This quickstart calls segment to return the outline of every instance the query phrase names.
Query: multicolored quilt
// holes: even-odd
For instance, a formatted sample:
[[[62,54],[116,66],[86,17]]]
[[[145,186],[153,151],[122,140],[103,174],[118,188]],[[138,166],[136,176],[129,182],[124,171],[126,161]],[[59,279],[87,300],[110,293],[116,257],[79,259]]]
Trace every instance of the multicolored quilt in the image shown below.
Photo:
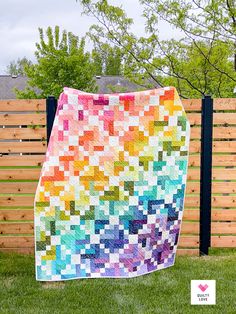
[[[190,126],[176,90],[172,86],[143,92],[112,94],[90,94],[67,88],[61,94],[47,151],[35,197],[35,236],[36,276],[37,280],[48,281],[82,278],[113,277],[118,278],[138,276],[168,267],[174,264],[183,213],[188,157]]]

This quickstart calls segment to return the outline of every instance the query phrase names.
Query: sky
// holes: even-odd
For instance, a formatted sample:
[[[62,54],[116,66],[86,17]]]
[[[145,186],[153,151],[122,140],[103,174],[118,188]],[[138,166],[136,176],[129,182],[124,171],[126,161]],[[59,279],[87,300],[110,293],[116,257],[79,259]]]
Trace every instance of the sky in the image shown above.
[[[89,29],[90,25],[96,23],[96,19],[83,15],[81,16],[82,10],[81,5],[75,0],[5,0],[7,1],[0,0],[0,38],[1,42],[0,59],[0,74],[6,74],[6,66],[12,61],[25,56],[30,60],[34,60],[35,44],[39,38],[38,27],[45,29],[49,26],[53,27],[58,24],[61,30],[64,29],[68,31],[72,31],[75,35],[84,36]],[[144,30],[144,20],[142,17],[142,8],[139,4],[138,0],[109,0],[115,4],[122,5],[126,11],[129,17],[134,18],[134,25],[131,31],[140,36],[145,35]],[[161,24],[160,28],[162,36],[173,37],[173,30],[165,24]],[[88,42],[88,49],[92,46]]]

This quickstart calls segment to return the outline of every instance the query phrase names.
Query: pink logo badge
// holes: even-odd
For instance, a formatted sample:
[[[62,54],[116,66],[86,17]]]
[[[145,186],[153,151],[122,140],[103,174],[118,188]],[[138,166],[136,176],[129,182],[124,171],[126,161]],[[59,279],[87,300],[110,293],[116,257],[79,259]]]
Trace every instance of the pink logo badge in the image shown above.
[[[202,292],[205,292],[208,287],[208,286],[206,283],[205,285],[199,284],[198,287]]]

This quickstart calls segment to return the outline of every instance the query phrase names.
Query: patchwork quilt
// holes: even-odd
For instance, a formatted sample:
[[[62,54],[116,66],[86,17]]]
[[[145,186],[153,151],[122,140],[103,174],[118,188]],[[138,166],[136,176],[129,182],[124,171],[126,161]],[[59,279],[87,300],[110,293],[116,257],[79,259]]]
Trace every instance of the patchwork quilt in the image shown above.
[[[109,94],[91,94],[72,89],[66,88],[60,97],[45,160],[42,169],[35,197],[35,237],[36,279],[43,281],[56,281],[79,278],[112,277],[118,278],[139,276],[174,265],[183,214],[188,158],[190,127],[176,89],[171,86],[152,90],[131,93]]]

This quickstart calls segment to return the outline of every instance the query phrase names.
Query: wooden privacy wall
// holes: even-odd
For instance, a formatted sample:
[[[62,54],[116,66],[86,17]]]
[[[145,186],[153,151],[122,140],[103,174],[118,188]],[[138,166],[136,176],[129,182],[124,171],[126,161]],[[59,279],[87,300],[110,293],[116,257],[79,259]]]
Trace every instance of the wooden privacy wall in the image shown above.
[[[211,247],[232,247],[236,248],[236,98],[224,98],[219,99],[213,99],[213,136],[212,175],[212,199],[211,222]],[[195,223],[199,218],[199,205],[200,199],[199,194],[200,182],[198,181],[200,177],[200,143],[201,131],[200,127],[201,123],[201,100],[183,100],[184,106],[191,124],[191,135],[187,191],[184,218],[185,221],[181,232],[185,233],[185,224],[189,221],[188,225],[189,229],[186,231],[192,231],[192,244],[197,242],[199,231],[199,223]]]
[[[0,210],[0,251],[14,251],[24,253],[32,253],[34,249],[33,228],[33,204],[35,191],[46,149],[46,100],[0,100]],[[236,119],[236,99],[215,99],[213,108],[218,111],[214,114],[214,123],[218,126],[214,126],[213,186],[212,235],[212,247],[231,247],[236,246],[236,209],[234,209],[236,202],[236,167]],[[199,229],[200,155],[201,111],[201,99],[183,101],[188,117],[192,126],[191,131],[191,137],[187,188],[186,190],[184,220],[182,226],[181,235],[179,243],[178,254],[184,254],[199,255]],[[229,113],[221,111],[230,109]]]
[[[212,187],[212,212],[211,235],[211,247],[236,247],[236,98],[231,99],[214,99],[213,130],[213,156]]]
[[[0,129],[0,200],[0,251],[14,251],[24,253],[30,253],[34,251],[33,227],[33,202],[42,163],[43,162],[46,149],[46,100],[0,100],[0,127],[6,126]]]

